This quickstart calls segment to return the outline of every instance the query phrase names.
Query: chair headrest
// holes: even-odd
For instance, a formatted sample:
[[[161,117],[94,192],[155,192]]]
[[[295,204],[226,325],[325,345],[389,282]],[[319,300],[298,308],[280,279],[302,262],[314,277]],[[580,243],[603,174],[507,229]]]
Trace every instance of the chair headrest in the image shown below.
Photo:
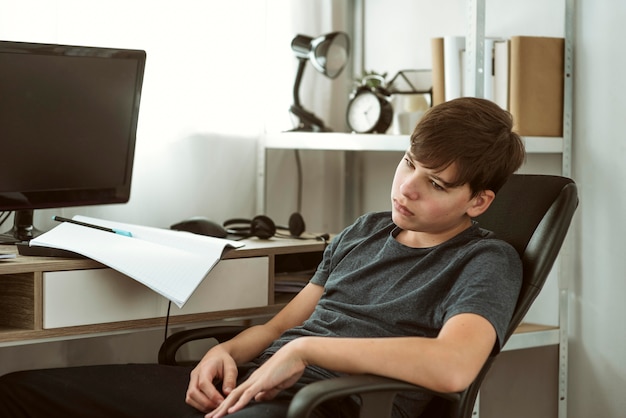
[[[572,179],[560,176],[514,174],[503,186],[487,211],[476,218],[480,227],[494,232],[497,237],[510,243],[522,257],[527,245],[544,216],[559,198],[568,198],[560,194],[567,185],[574,188],[574,196],[576,196],[575,185]]]

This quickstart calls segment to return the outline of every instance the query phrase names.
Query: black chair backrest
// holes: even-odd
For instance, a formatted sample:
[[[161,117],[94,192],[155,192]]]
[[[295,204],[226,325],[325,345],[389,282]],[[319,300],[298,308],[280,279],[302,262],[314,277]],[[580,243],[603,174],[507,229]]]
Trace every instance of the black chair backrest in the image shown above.
[[[481,227],[495,233],[497,237],[510,243],[519,253],[523,263],[523,283],[516,308],[507,333],[507,339],[515,331],[543,286],[556,259],[566,235],[578,202],[576,185],[571,179],[560,176],[516,174],[512,176],[498,193],[496,198],[488,210],[476,219]]]
[[[523,283],[515,310],[506,335],[506,341],[519,325],[542,288],[559,253],[578,203],[576,184],[571,179],[560,176],[514,174],[497,194],[489,209],[476,219],[480,227],[494,232],[497,237],[510,243],[519,252],[523,265]],[[491,355],[477,378],[463,394],[459,403],[452,404],[441,399],[435,399],[422,416],[427,417],[461,418],[470,416],[480,385],[496,356]]]

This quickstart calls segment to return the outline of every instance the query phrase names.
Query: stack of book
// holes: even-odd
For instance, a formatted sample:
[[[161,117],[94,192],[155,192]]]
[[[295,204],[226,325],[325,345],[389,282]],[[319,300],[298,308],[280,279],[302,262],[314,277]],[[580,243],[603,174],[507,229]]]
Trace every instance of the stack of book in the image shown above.
[[[507,39],[495,38],[486,38],[484,42],[483,97],[493,101],[513,114],[515,130],[521,135],[562,137],[564,74],[564,38],[525,36],[513,36]],[[431,39],[433,76],[433,105],[462,96],[469,96],[473,93],[465,91],[465,38],[461,36],[446,36]]]

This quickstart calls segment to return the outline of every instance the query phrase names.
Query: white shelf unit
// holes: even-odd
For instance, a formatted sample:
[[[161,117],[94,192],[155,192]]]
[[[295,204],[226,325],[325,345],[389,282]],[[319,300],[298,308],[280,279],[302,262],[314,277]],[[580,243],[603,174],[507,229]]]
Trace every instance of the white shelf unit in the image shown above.
[[[407,151],[409,144],[409,135],[360,134],[331,132],[325,133],[295,132],[284,132],[286,133],[268,134],[264,136],[264,149],[289,149],[312,150],[359,151]],[[523,137],[527,153],[532,154],[563,154],[564,137]]]
[[[259,155],[259,173],[258,178],[257,209],[258,213],[264,213],[266,185],[265,173],[268,150],[306,150],[345,151],[349,157],[352,152],[367,151],[406,151],[409,144],[409,135],[360,134],[336,132],[322,133],[299,132],[267,133],[262,139]],[[567,276],[571,271],[570,242],[566,239],[559,261],[559,327],[539,325],[511,337],[504,350],[514,350],[559,345],[558,406],[558,418],[567,418],[568,337],[569,307],[570,295]],[[565,25],[564,30],[565,45],[564,74],[563,137],[523,137],[527,154],[561,154],[561,174],[571,177],[573,55],[573,43],[575,7],[574,0],[564,0]],[[485,11],[485,0],[467,0],[468,12],[467,44],[468,70],[466,77],[474,96],[481,97],[483,93],[482,77],[478,77],[478,68],[482,68],[483,56],[483,48],[475,48],[484,41]],[[354,37],[353,70],[355,74],[363,69],[364,55],[363,34],[364,0],[354,0]],[[473,416],[479,418],[479,400],[477,399]],[[348,211],[354,207],[349,198],[346,206]]]

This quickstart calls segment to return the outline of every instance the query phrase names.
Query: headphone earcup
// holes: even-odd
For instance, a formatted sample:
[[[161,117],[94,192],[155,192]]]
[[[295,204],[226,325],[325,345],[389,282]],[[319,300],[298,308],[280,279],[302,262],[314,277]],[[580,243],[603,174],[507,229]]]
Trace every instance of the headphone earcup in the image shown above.
[[[261,239],[268,239],[274,236],[276,232],[276,227],[274,222],[268,217],[264,215],[259,215],[254,217],[250,223],[250,235],[255,236]]]
[[[295,211],[290,217],[288,223],[289,231],[291,236],[298,237],[306,230],[305,222],[301,214]]]
[[[223,226],[229,233],[237,236],[246,237],[251,235],[251,220],[242,218],[232,218],[234,219],[229,219],[223,222]]]

